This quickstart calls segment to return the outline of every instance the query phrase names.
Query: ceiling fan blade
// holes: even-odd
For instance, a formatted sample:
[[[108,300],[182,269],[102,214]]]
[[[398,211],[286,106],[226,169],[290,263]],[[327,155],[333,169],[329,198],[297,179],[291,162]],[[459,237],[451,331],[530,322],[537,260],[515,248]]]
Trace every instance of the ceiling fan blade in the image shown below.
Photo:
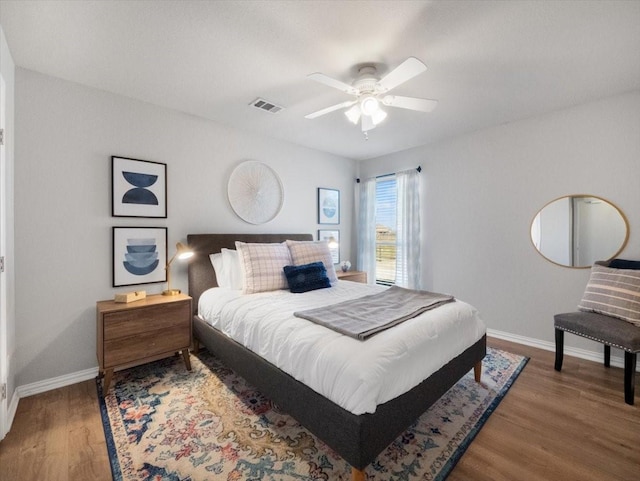
[[[317,72],[318,73],[313,73],[307,76],[309,78],[330,87],[335,88],[344,92],[351,95],[358,95],[359,91],[352,86],[336,79],[327,76],[321,73]]]
[[[349,107],[355,104],[356,100],[351,101],[347,101],[328,107],[304,116],[308,119],[312,119],[343,108]]]
[[[375,124],[374,124],[372,116],[368,115],[362,115],[361,118],[361,126],[362,132],[366,132],[375,128]]]
[[[382,98],[382,103],[385,105],[395,107],[425,112],[430,112],[436,108],[438,101],[436,100],[399,96],[387,95]]]
[[[378,85],[382,87],[385,92],[388,91],[405,82],[426,70],[426,65],[415,57],[410,57],[402,63],[379,81]]]

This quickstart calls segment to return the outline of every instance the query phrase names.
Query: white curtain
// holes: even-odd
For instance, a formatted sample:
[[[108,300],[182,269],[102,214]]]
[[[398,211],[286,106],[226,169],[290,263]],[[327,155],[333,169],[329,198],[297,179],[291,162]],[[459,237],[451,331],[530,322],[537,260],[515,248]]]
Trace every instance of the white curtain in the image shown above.
[[[376,248],[376,233],[375,226],[376,198],[376,178],[363,180],[359,184],[358,240],[358,254],[357,269],[366,272],[368,283],[375,284]]]
[[[397,224],[396,281],[396,285],[412,289],[421,289],[420,234],[420,185],[419,172],[415,169],[396,173],[397,193]]]

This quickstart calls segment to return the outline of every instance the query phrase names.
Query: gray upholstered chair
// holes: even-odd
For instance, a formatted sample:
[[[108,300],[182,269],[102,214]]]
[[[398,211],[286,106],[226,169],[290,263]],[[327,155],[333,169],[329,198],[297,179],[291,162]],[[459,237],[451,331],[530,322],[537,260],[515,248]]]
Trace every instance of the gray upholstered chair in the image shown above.
[[[610,350],[613,346],[624,350],[624,397],[627,404],[634,405],[635,376],[637,360],[637,355],[640,351],[640,327],[624,320],[609,316],[592,312],[583,312],[579,311],[554,315],[556,352],[555,361],[555,370],[560,371],[562,367],[563,359],[564,333],[567,332],[591,339],[604,344],[604,363],[605,367],[610,367]],[[640,269],[640,262],[634,261],[626,261],[622,264],[615,262],[621,260],[614,260],[610,262],[600,260],[597,264],[605,266]]]

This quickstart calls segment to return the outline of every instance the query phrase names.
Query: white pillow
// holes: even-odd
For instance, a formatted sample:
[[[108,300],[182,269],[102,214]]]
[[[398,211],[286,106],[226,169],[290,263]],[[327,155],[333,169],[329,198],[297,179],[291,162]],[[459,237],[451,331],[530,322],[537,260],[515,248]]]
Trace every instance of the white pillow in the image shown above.
[[[333,260],[327,241],[299,241],[287,240],[286,243],[289,248],[294,265],[298,266],[320,261],[324,264],[329,280],[332,284],[337,282],[337,277],[333,262]]]
[[[244,278],[238,252],[232,249],[223,248],[221,251],[222,253],[224,270],[230,285],[230,288],[239,290],[243,288],[243,284]]]
[[[266,244],[258,243],[247,243],[236,241],[236,249],[238,253],[241,267],[244,275],[243,290],[244,294],[284,289],[288,289],[288,283],[283,268],[288,265],[292,264],[291,256],[286,243],[270,243]]]
[[[227,287],[229,286],[224,284],[226,284],[226,280],[224,276],[223,262],[223,258],[222,253],[215,253],[210,255],[210,260],[214,269],[216,276],[217,283],[219,287]]]
[[[243,276],[239,260],[237,251],[230,249],[222,249],[220,253],[211,254],[210,259],[216,274],[217,283],[219,287],[238,290],[243,288]]]

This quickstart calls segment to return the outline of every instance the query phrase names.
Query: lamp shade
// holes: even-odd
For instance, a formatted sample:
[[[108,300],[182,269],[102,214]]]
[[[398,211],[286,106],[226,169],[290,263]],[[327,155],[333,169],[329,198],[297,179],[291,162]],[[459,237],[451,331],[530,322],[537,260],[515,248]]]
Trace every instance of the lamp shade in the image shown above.
[[[346,111],[345,114],[349,120],[350,121],[354,124],[357,124],[360,118],[361,114],[360,110],[360,106],[356,104]]]
[[[372,116],[372,118],[374,125],[378,125],[381,122],[387,117],[387,113],[382,110],[383,109],[378,109]]]
[[[193,256],[194,252],[187,246],[179,242],[176,245],[176,257],[179,259],[187,259]]]

